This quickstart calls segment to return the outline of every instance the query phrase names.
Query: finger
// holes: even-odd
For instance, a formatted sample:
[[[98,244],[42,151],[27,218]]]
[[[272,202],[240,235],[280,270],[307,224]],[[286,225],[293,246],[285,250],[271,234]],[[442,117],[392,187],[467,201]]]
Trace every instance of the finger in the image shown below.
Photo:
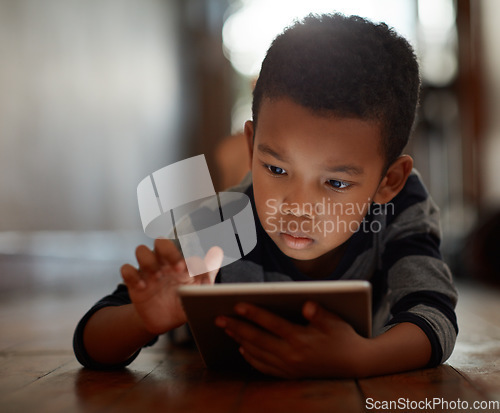
[[[180,262],[178,261],[183,261],[182,255],[175,245],[171,240],[158,238],[154,243],[154,251],[156,255],[158,262],[162,264],[168,264],[174,266]]]
[[[283,361],[281,357],[282,353],[273,353],[263,350],[249,342],[240,342],[240,346],[239,350],[242,355],[247,354],[254,360],[274,368],[275,369],[280,371],[285,372],[287,366]]]
[[[244,317],[268,331],[273,333],[276,336],[287,339],[289,337],[296,335],[298,330],[302,329],[304,327],[292,323],[279,316],[261,308],[245,303],[238,303],[235,308],[236,313]]]
[[[200,276],[200,284],[213,284],[217,273],[222,263],[223,257],[223,252],[221,248],[217,246],[211,247],[203,259],[198,256],[192,256],[187,258],[186,263],[191,276]]]
[[[129,264],[126,264],[121,267],[120,271],[123,279],[128,288],[144,288],[146,285],[143,279],[141,278],[139,273],[136,268]]]
[[[343,321],[340,317],[328,311],[316,303],[309,301],[304,304],[302,311],[305,318],[309,321],[311,325],[319,329],[319,330],[327,332],[334,328],[334,324],[339,321]]]
[[[247,362],[256,369],[262,373],[265,374],[277,377],[285,378],[289,377],[287,373],[271,364],[261,360],[260,358],[255,356],[252,351],[251,351],[246,347],[240,347],[239,351]]]
[[[225,332],[236,341],[239,343],[250,343],[255,346],[260,348],[264,351],[275,354],[281,354],[283,344],[281,339],[275,336],[270,332],[264,330],[249,323],[230,317],[218,317],[216,320],[216,325],[222,328],[225,328]]]
[[[218,269],[219,269],[222,263],[224,256],[223,249],[218,246],[212,246],[208,251],[204,259],[204,261],[206,265],[209,270]]]
[[[204,284],[214,284],[217,274],[220,269],[224,256],[223,250],[219,246],[214,246],[208,251],[204,259],[205,263],[207,269],[208,267],[207,277],[201,281]]]
[[[139,270],[148,273],[155,273],[159,270],[159,266],[158,261],[155,254],[145,245],[141,245],[136,248],[136,256],[139,266]]]
[[[191,256],[186,259],[186,266],[190,275],[190,276],[194,277],[195,276],[199,276],[202,281],[207,271],[205,264],[202,258],[198,256]]]

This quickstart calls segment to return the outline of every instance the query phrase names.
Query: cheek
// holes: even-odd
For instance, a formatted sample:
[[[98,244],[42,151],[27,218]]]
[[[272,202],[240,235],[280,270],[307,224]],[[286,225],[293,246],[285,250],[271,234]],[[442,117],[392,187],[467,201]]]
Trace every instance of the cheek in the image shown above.
[[[271,189],[263,185],[258,185],[256,191],[254,187],[254,195],[257,212],[261,221],[271,216],[276,215],[278,208],[279,203],[278,202],[275,195]]]
[[[353,205],[348,205],[337,215],[337,219],[347,223],[356,222],[361,222],[364,216],[364,208],[365,208],[363,204],[354,203]]]
[[[326,238],[333,239],[344,240],[357,231],[362,221],[369,204],[365,198],[365,202],[359,198],[358,199],[342,202],[334,201],[326,205],[322,205],[321,213],[314,218],[321,221],[320,232],[323,232]]]
[[[261,223],[261,224],[267,232],[276,232],[275,228],[279,219],[279,210],[280,204],[278,192],[280,188],[273,184],[273,180],[263,176],[264,179],[259,179],[259,176],[255,176],[254,183],[254,193],[256,212]]]
[[[266,172],[261,170],[264,168],[258,168],[256,172],[253,173],[253,187],[255,200],[258,208],[265,204],[268,199],[276,198],[277,194],[279,190],[279,186],[275,184],[276,179],[270,178]]]

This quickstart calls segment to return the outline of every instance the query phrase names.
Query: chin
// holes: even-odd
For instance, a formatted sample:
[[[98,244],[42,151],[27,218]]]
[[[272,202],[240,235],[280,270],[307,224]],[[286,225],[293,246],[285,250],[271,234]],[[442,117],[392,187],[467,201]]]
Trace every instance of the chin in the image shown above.
[[[285,246],[282,246],[278,245],[278,247],[284,254],[290,258],[297,260],[304,261],[312,260],[317,258],[322,254],[318,254],[311,251],[301,251],[292,249]]]

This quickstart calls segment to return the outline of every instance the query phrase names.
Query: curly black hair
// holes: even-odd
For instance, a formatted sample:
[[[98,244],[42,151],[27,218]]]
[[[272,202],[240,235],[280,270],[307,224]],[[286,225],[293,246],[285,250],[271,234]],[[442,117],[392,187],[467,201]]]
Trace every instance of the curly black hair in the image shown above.
[[[252,114],[255,130],[258,124],[258,113],[263,99],[288,98],[320,115],[331,115],[374,120],[380,123],[383,139],[381,150],[386,159],[386,168],[398,158],[408,141],[414,121],[420,88],[419,67],[411,44],[384,23],[376,24],[358,16],[345,16],[341,14],[310,15],[287,28],[274,40],[265,57],[253,94]]]

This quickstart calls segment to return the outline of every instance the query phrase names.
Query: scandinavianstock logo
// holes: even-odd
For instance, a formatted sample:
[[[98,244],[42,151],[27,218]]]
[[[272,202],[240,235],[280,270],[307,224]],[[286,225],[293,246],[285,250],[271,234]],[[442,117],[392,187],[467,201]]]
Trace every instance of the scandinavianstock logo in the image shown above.
[[[255,225],[250,200],[245,194],[236,192],[215,192],[204,155],[198,155],[161,168],[142,180],[137,187],[137,193],[140,216],[145,234],[152,238],[162,238],[177,239],[186,262],[189,273],[193,276],[217,269],[210,266],[222,267],[238,260],[247,254],[255,247],[257,242]],[[220,247],[223,252],[222,264],[214,264],[203,260],[212,247]]]

